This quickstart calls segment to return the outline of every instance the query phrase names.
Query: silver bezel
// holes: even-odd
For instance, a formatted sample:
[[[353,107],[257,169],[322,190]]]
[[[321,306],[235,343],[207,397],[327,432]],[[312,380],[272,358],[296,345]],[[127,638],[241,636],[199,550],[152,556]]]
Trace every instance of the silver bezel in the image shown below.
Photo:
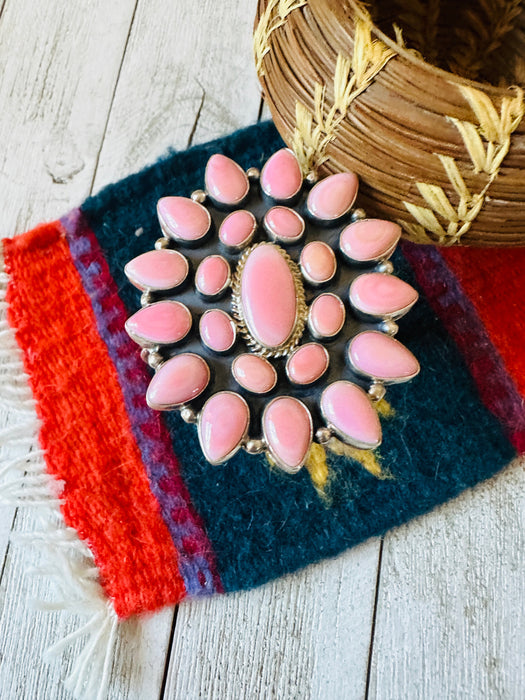
[[[337,271],[337,260],[333,249],[326,242],[319,240],[314,240],[306,244],[301,251],[299,262],[300,269],[303,277],[308,283],[310,286],[318,288],[326,286],[334,277]],[[334,270],[330,277],[322,281],[314,280],[307,272],[303,264],[302,259],[305,250],[312,244],[321,244],[330,250],[334,259]]]
[[[326,348],[322,344],[314,342],[310,342],[297,346],[289,356],[286,361],[285,370],[287,378],[293,385],[300,386],[309,386],[313,384],[326,374],[330,365],[330,356]],[[323,349],[326,361],[325,367],[321,374],[313,380],[308,382],[299,382],[293,379],[290,375],[289,366],[296,354],[304,348],[314,345]]]
[[[224,219],[220,225],[218,235],[220,243],[230,252],[240,252],[246,248],[252,241],[257,229],[257,219],[250,210],[236,209],[228,214]],[[221,231],[224,224],[228,218],[238,213],[239,212],[245,212],[249,214],[253,220],[253,224],[251,232],[243,242],[235,246],[230,245],[223,241],[221,237]]]
[[[230,391],[222,391],[214,394],[207,399],[197,417],[197,433],[201,450],[206,460],[211,464],[215,466],[223,464],[233,457],[241,448],[245,443],[247,439],[250,422],[250,409],[248,404],[242,396],[236,392]],[[235,446],[224,458],[219,461],[214,461],[209,458],[204,447],[201,434],[201,429],[202,415],[206,406],[210,400],[217,396],[227,394],[234,395],[243,402],[247,409],[248,418],[244,432],[240,439]]]
[[[246,189],[243,195],[235,201],[226,203],[216,199],[210,192],[208,188],[208,176],[209,162],[213,156],[211,156],[206,165],[204,177],[205,189],[206,194],[215,206],[219,209],[226,210],[231,209],[240,205],[247,199],[250,191],[250,180],[243,168],[234,160],[223,154],[213,154],[216,155],[222,155],[232,162],[242,173],[246,181]]]
[[[415,358],[418,366],[417,371],[411,375],[406,377],[387,378],[367,373],[355,366],[351,357],[351,348],[352,344],[358,337],[364,333],[376,333],[384,337],[390,338],[395,342],[405,347],[402,343],[393,337],[379,331],[373,330],[367,330],[357,334],[348,342],[345,354],[348,362],[353,372],[358,376],[369,379],[375,382],[379,382],[385,385],[393,385],[405,383],[415,378],[420,372],[420,366],[419,361]],[[407,347],[406,350],[412,354],[410,350]]]
[[[378,274],[390,277],[394,275],[384,272],[375,272],[363,273],[355,278],[350,285],[348,293],[348,299],[350,304],[353,309],[360,317],[363,321],[374,320],[395,320],[399,319],[407,313],[415,304],[418,300],[419,296],[415,289],[416,296],[413,302],[402,308],[387,314],[374,314],[360,308],[356,305],[352,299],[352,289],[361,277],[368,275],[374,275]]]
[[[210,300],[219,299],[231,285],[232,277],[231,268],[228,260],[224,256],[217,254],[207,255],[207,256],[201,260],[195,272],[194,282],[195,284],[195,290],[203,297]],[[225,263],[228,269],[228,274],[225,282],[221,288],[216,292],[212,294],[209,294],[198,288],[197,277],[199,269],[204,262],[211,258],[219,258]]]
[[[145,292],[164,292],[179,288],[187,280],[189,272],[189,263],[186,257],[178,251],[170,249],[163,249],[160,251],[153,249],[141,254],[142,255],[154,252],[160,252],[178,256],[178,257],[182,258],[185,264],[186,272],[184,278],[177,284],[175,286],[167,287],[144,286],[139,283],[133,275],[129,273],[129,265],[134,262],[134,261],[138,256],[127,263],[124,268],[124,273],[130,282],[139,290]]]
[[[267,192],[264,188],[262,184],[264,177],[264,173],[269,161],[280,151],[276,151],[265,163],[261,171],[260,176],[261,189],[265,196],[269,198],[270,200],[281,203],[288,203],[296,200],[303,187],[303,179],[301,173],[301,180],[299,186],[293,194],[286,199],[282,199],[274,197],[271,193]],[[296,161],[298,162],[295,153],[289,148],[278,149],[287,151],[292,154]],[[300,165],[299,170],[300,172]]]
[[[189,356],[189,355],[197,357],[204,363],[207,373],[207,382],[201,391],[189,400],[180,403],[161,405],[153,405],[148,398],[148,392],[146,392],[146,401],[149,407],[155,410],[161,410],[165,411],[177,409],[187,406],[194,400],[200,396],[207,388],[209,385],[211,377],[210,367],[204,358],[196,353],[191,352],[187,352],[173,357],[181,357],[182,355]],[[164,362],[157,368],[156,373],[172,358],[170,358]]]
[[[389,260],[396,248],[401,237],[401,232],[390,248],[379,256],[375,256],[362,260],[357,260],[346,253],[341,244],[341,239],[345,230],[350,227],[365,221],[374,220],[367,217],[353,221],[343,228],[339,236],[338,243],[338,247],[345,259],[354,264],[361,265],[367,265],[373,263],[380,263]]]
[[[335,436],[344,443],[363,450],[373,450],[380,446],[382,442],[382,435],[381,424],[380,427],[380,440],[375,444],[365,443],[352,438],[347,434],[342,431],[329,421],[323,408],[323,398],[326,392],[333,384],[329,384],[323,391],[319,400],[319,407],[321,414],[326,426],[330,431]],[[354,386],[358,386],[358,385],[347,380],[338,380],[333,383],[344,383]],[[369,396],[362,390],[370,404],[372,410],[375,410]]]
[[[218,355],[224,355],[230,352],[230,351],[234,346],[236,342],[237,338],[237,327],[235,322],[233,318],[227,312],[222,309],[209,309],[204,312],[200,318],[199,323],[199,336],[202,344],[207,348]],[[204,339],[202,333],[201,325],[203,320],[206,316],[212,312],[216,313],[217,312],[222,314],[222,315],[226,316],[233,330],[233,340],[229,347],[224,350],[218,350],[210,346]]]
[[[308,456],[313,440],[313,420],[309,409],[304,403],[295,397],[283,396],[278,396],[271,400],[264,409],[262,416],[261,421],[266,449],[271,458],[280,469],[290,474],[296,474],[304,465]],[[308,415],[310,428],[309,433],[309,447],[305,454],[303,459],[299,465],[292,467],[283,463],[273,451],[267,437],[265,422],[266,414],[269,409],[274,403],[283,398],[290,398],[302,405]]]
[[[193,239],[187,239],[174,233],[163,218],[159,210],[159,203],[163,198],[159,199],[157,203],[157,216],[162,233],[166,239],[171,240],[188,247],[194,247],[200,245],[203,240],[209,233],[212,225],[212,220],[211,215],[207,208],[200,202],[192,198],[180,197],[180,199],[186,199],[202,209],[206,214],[208,222],[208,225],[205,232],[197,238]]]
[[[278,374],[273,365],[264,357],[250,353],[243,353],[236,356],[231,363],[231,373],[236,383],[243,389],[251,394],[259,396],[263,396],[271,392],[276,386],[278,379]],[[256,357],[267,364],[272,369],[274,380],[272,386],[264,392],[260,392],[254,391],[241,382],[236,376],[234,372],[234,367],[238,360],[245,356]]]
[[[336,337],[341,331],[344,326],[346,319],[346,309],[343,301],[337,294],[330,292],[324,292],[317,296],[312,302],[308,310],[308,319],[307,323],[310,334],[317,340],[330,339]],[[341,303],[343,310],[343,319],[341,324],[337,331],[330,335],[320,334],[318,330],[316,329],[312,319],[311,312],[312,308],[317,300],[322,296],[326,296],[328,295],[334,297]]]
[[[306,224],[302,216],[292,208],[282,205],[278,205],[270,208],[266,213],[263,219],[263,227],[270,239],[275,242],[284,245],[293,245],[300,241],[304,237]],[[267,221],[267,215],[275,209],[286,209],[294,213],[301,222],[302,225],[300,233],[294,237],[284,237],[280,235],[272,229]]]
[[[176,345],[180,343],[187,337],[191,330],[193,323],[193,318],[191,312],[185,304],[176,300],[166,299],[148,305],[137,311],[125,321],[125,330],[131,339],[143,348],[151,348],[159,346],[165,346]],[[185,335],[178,339],[178,340],[166,342],[158,341],[150,341],[130,331],[128,325],[135,315],[142,312],[145,308],[149,308],[160,304],[172,304],[183,308],[187,313],[190,321],[188,330]]]
[[[244,251],[237,265],[232,282],[232,306],[233,316],[237,323],[239,332],[244,339],[251,351],[264,357],[281,357],[287,355],[298,343],[303,333],[308,312],[305,300],[305,294],[300,272],[297,265],[281,247],[271,242],[263,241],[252,246]],[[253,336],[245,320],[241,297],[241,281],[244,268],[251,252],[261,246],[273,246],[287,263],[293,278],[296,297],[296,312],[294,325],[290,334],[284,343],[276,347],[270,347],[263,344]]]

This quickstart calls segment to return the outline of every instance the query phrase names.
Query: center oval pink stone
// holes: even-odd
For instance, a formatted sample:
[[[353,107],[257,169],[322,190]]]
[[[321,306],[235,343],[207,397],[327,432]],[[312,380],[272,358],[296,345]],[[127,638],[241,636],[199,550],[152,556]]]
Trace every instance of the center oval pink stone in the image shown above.
[[[241,303],[245,321],[249,331],[256,341],[265,347],[272,349],[280,347],[288,340],[294,329],[296,320],[297,304],[295,285],[291,269],[277,246],[264,243],[254,248],[249,254],[243,268],[241,280]]]
[[[200,417],[198,430],[199,438],[203,452],[207,460],[213,464],[219,464],[231,458],[239,449],[248,429],[249,419],[249,409],[245,400],[236,393],[226,391],[217,393],[207,400],[203,408]]]
[[[309,411],[301,401],[291,397],[283,396],[275,399],[268,405],[263,414],[263,433],[271,454],[279,466],[286,471],[293,473],[297,472],[302,466],[308,454],[312,440],[312,420]]]

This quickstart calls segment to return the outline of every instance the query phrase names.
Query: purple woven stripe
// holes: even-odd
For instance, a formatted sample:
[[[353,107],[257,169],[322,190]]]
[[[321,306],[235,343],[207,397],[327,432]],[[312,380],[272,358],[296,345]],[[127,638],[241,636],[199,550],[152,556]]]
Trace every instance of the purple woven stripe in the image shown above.
[[[191,505],[189,495],[181,477],[168,432],[158,412],[152,411],[145,402],[145,395],[150,378],[137,347],[129,338],[124,330],[126,311],[97,240],[84,218],[80,209],[75,209],[62,219],[72,257],[85,289],[91,300],[99,334],[107,345],[109,354],[115,366],[133,433],[142,456],[152,491],[159,504],[163,518],[169,530],[179,554],[179,567],[188,595],[195,597],[223,591],[216,567],[212,547],[197,514]]]
[[[522,399],[517,390],[475,309],[454,273],[449,268],[438,249],[432,246],[420,246],[403,242],[403,253],[412,266],[418,282],[432,306],[457,344],[477,385],[482,401],[512,433],[519,434],[525,432],[525,418]]]

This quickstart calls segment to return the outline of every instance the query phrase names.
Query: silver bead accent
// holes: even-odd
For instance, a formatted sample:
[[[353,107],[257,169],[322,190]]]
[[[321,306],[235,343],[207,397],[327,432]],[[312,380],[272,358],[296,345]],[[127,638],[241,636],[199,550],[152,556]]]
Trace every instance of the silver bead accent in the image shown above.
[[[391,261],[387,260],[378,264],[375,271],[387,274],[392,274],[394,270],[394,267]]]
[[[332,437],[332,433],[329,428],[325,427],[320,427],[316,432],[316,440],[321,444],[325,444],[329,442]]]
[[[149,355],[149,351],[147,348],[143,348],[140,353],[140,356],[142,360],[146,363],[148,362]]]
[[[149,352],[148,360],[147,361],[149,366],[153,369],[157,369],[163,361],[162,355],[154,350]]]
[[[306,174],[305,179],[308,185],[313,186],[317,182],[319,178],[317,173],[315,171],[311,171]]]
[[[191,199],[196,202],[202,204],[206,201],[207,197],[206,191],[199,189],[196,190],[191,193]]]
[[[190,406],[184,406],[180,411],[180,415],[183,421],[190,424],[197,422],[198,418],[196,413]]]
[[[386,319],[380,325],[380,331],[391,336],[395,336],[399,329],[398,324],[390,319]]]
[[[385,397],[386,391],[385,386],[380,382],[373,382],[368,391],[368,395],[370,396],[371,400],[375,402],[379,401]]]
[[[169,241],[167,238],[163,237],[156,240],[155,245],[156,246],[154,246],[156,250],[161,250],[167,248],[169,245]]]
[[[365,210],[361,208],[357,208],[352,212],[351,217],[351,221],[354,222],[368,218]]]
[[[246,170],[246,176],[251,180],[258,180],[260,176],[260,172],[258,168],[252,167],[251,167]]]
[[[141,306],[146,306],[152,303],[153,299],[153,297],[152,293],[148,290],[142,293],[140,300]]]
[[[262,453],[265,449],[265,444],[263,440],[257,439],[251,439],[246,442],[245,447],[246,452],[250,454],[254,455]]]

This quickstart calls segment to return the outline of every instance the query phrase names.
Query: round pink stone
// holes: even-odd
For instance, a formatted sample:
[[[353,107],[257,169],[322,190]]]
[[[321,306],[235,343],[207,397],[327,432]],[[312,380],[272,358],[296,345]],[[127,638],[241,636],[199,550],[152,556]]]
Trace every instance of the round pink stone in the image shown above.
[[[142,346],[147,347],[176,343],[181,341],[190,331],[192,324],[192,317],[188,308],[180,302],[167,300],[151,304],[141,309],[126,320],[125,327],[127,333]]]
[[[349,211],[354,202],[357,195],[358,187],[358,177],[353,173],[338,173],[323,179],[314,186],[308,196],[307,203],[307,207],[311,214],[317,218],[324,220],[331,220],[338,219]]]
[[[419,363],[412,353],[402,344],[394,338],[377,331],[364,331],[353,338],[348,349],[348,355],[352,366],[360,373],[368,377],[388,383],[396,383],[410,380],[419,373]]]
[[[254,215],[250,211],[244,210],[237,210],[228,215],[221,224],[219,231],[219,238],[222,243],[228,247],[233,248],[239,248],[248,244],[253,236],[257,226],[257,222]]]
[[[354,308],[363,313],[376,316],[388,316],[398,318],[409,310],[419,298],[415,289],[405,282],[392,275],[383,273],[366,273],[356,278],[351,285],[349,294],[350,302]]]
[[[349,259],[361,262],[370,262],[382,259],[387,259],[394,251],[401,235],[401,229],[399,225],[391,221],[376,219],[365,219],[348,225],[342,232],[340,236],[340,247],[342,251]]]
[[[303,248],[300,258],[300,264],[304,277],[315,284],[321,284],[329,281],[334,276],[337,266],[334,252],[329,245],[321,241],[312,241]]]
[[[344,325],[346,313],[344,305],[341,299],[337,296],[331,293],[326,293],[318,296],[313,302],[310,307],[308,321],[309,327],[314,336],[330,338],[338,334]]]
[[[179,406],[194,399],[202,393],[208,385],[210,377],[210,373],[207,363],[199,356],[192,353],[184,353],[170,359],[161,365],[152,379],[148,388],[146,397],[148,405],[153,409],[164,410]]]
[[[235,205],[240,203],[246,196],[249,190],[249,181],[245,173],[239,165],[229,158],[221,154],[214,154],[208,161],[205,174],[205,181],[206,189],[211,198],[220,204],[229,205]]]
[[[273,389],[277,381],[277,373],[273,366],[265,358],[247,353],[237,356],[232,364],[232,374],[238,384],[248,391],[257,394],[263,394],[267,393]]]
[[[261,243],[250,252],[245,263],[241,278],[241,303],[247,327],[254,338],[262,345],[268,348],[277,348],[287,341],[293,331],[295,324],[297,305],[295,285],[291,270],[276,246],[272,244]]]
[[[311,416],[305,405],[295,398],[285,396],[276,398],[268,404],[263,415],[263,433],[270,452],[275,461],[282,469],[291,473],[297,472],[303,465],[311,446],[313,429]]]
[[[227,352],[234,345],[236,337],[236,330],[235,325],[231,317],[225,312],[219,309],[212,309],[205,312],[201,318],[199,325],[199,329],[202,342],[211,349],[217,352]]]
[[[229,459],[238,451],[246,434],[249,423],[249,409],[245,400],[236,393],[224,391],[216,394],[209,398],[204,405],[199,419],[198,434],[202,450],[207,460],[213,464],[219,464]]]
[[[263,191],[270,197],[277,200],[285,201],[292,198],[297,195],[301,188],[302,184],[302,173],[297,159],[291,150],[283,148],[272,155],[263,168],[260,180]]]
[[[124,271],[131,283],[141,290],[168,290],[179,286],[186,279],[189,267],[186,258],[177,251],[165,249],[149,251],[138,256],[126,264]]]
[[[326,388],[321,396],[320,405],[323,416],[327,424],[343,442],[349,443],[361,449],[373,449],[381,443],[381,427],[377,413],[373,407],[367,394],[358,386],[348,381],[337,381]]]
[[[161,198],[158,202],[157,207],[157,212],[161,228],[165,235],[176,240],[191,241],[196,241],[205,236],[209,229],[211,224],[211,218],[207,209],[199,203],[188,198],[175,196]]]
[[[308,343],[296,349],[287,362],[286,368],[288,376],[292,382],[301,385],[311,384],[320,378],[327,371],[329,364],[329,355],[326,349],[322,345],[315,343]]]
[[[304,221],[300,215],[292,209],[282,206],[278,206],[270,209],[266,214],[264,218],[264,226],[273,239],[286,243],[293,243],[299,240],[304,233],[305,226]]]
[[[228,285],[230,280],[230,270],[228,262],[221,256],[215,255],[204,258],[198,267],[195,276],[195,284],[197,291],[206,296],[216,296],[222,293]]]

